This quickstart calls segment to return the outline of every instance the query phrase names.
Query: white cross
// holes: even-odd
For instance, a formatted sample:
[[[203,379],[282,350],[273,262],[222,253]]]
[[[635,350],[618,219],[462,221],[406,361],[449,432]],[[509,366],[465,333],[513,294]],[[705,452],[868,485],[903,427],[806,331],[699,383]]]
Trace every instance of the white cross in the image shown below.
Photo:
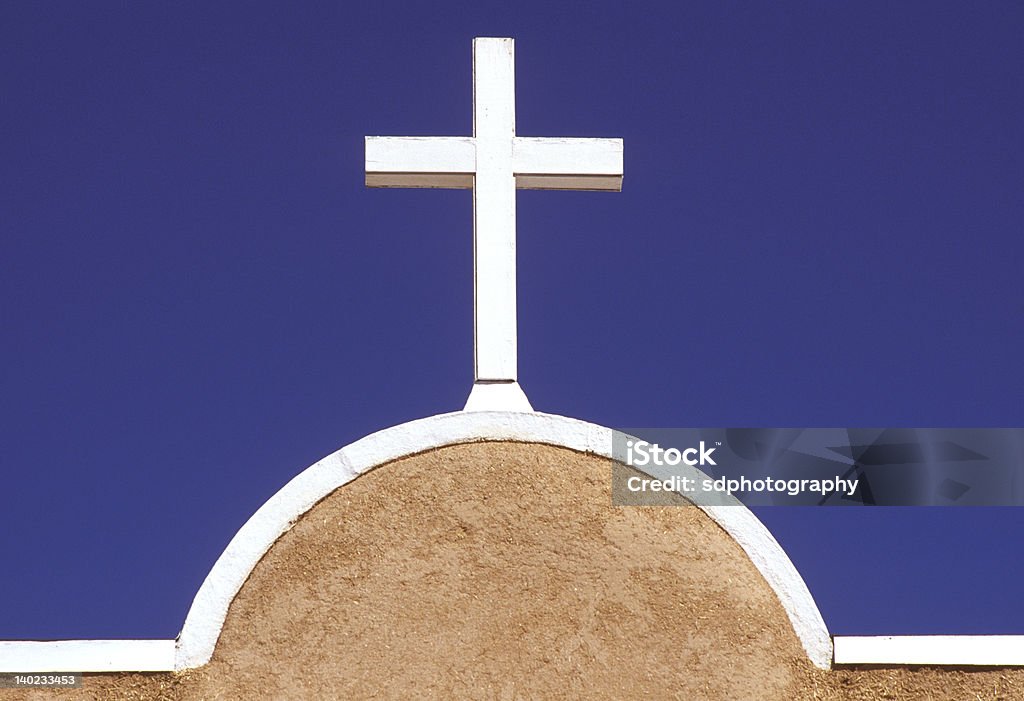
[[[574,138],[528,138],[515,135],[514,46],[511,38],[475,38],[473,44],[473,75],[474,137],[365,137],[366,185],[371,187],[454,188],[474,190],[474,313],[475,383],[465,410],[533,410],[517,382],[516,253],[516,189],[594,190],[621,191],[623,171],[623,143],[621,139]]]

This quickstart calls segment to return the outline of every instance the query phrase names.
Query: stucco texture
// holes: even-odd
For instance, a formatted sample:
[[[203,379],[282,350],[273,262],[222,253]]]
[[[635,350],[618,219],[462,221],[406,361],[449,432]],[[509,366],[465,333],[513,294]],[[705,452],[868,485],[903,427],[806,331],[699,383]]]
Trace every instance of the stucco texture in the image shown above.
[[[925,669],[817,670],[808,661],[775,594],[733,540],[698,509],[687,506],[618,507],[611,504],[611,472],[608,460],[546,445],[490,442],[454,445],[398,460],[373,470],[332,493],[297,522],[261,560],[231,606],[214,655],[208,666],[182,674],[88,675],[83,689],[60,691],[60,697],[108,699],[363,698],[849,699],[1024,698],[1024,674],[1019,670],[962,671]],[[55,691],[18,692],[16,698],[49,698]]]

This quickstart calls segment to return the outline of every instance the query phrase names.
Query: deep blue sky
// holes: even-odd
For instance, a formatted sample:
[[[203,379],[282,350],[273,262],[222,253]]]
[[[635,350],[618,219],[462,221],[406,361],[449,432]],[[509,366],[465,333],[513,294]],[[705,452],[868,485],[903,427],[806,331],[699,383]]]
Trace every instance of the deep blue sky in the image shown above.
[[[520,378],[535,408],[613,426],[1024,426],[1024,7],[1019,3],[733,3],[717,1],[638,9],[636,4],[581,3],[553,10],[548,3],[278,4],[11,2],[0,4],[0,457],[4,486],[0,514],[0,638],[174,637],[205,574],[241,524],[286,481],[317,459],[376,429],[462,407],[472,380],[471,198],[467,191],[366,190],[363,185],[363,135],[465,135],[471,132],[471,38],[512,35],[517,41],[517,128],[525,136],[621,136],[626,140],[623,193],[526,192],[519,194]],[[774,509],[758,512],[798,565],[834,634],[1024,633],[1024,509]]]

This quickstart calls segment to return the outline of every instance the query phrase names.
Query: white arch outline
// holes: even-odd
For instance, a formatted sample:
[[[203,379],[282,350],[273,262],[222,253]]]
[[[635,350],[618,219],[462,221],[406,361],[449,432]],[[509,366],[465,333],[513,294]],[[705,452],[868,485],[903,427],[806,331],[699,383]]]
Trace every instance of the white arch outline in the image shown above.
[[[323,498],[361,474],[390,461],[435,448],[477,441],[514,441],[546,444],[612,458],[612,429],[569,418],[549,414],[481,411],[443,414],[409,422],[371,434],[335,452],[301,472],[258,509],[240,529],[214,565],[196,595],[175,646],[174,667],[177,671],[201,666],[210,661],[222,629],[229,606],[261,558],[294,523]],[[831,667],[832,641],[820,613],[802,577],[773,536],[748,509],[737,502],[732,506],[699,506],[740,545],[779,598],[811,662],[823,670]]]

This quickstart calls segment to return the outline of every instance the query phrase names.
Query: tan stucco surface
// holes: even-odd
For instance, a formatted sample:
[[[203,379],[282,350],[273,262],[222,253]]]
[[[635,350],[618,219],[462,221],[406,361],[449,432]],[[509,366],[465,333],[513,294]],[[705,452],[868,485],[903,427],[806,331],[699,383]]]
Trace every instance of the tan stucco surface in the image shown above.
[[[81,690],[62,692],[61,698],[466,698],[499,699],[532,698],[827,699],[1024,698],[1024,673],[1018,670],[815,670],[808,661],[773,591],[729,536],[698,509],[686,506],[617,507],[611,504],[610,466],[607,460],[548,446],[516,443],[472,443],[434,450],[385,465],[338,489],[301,518],[262,559],[232,605],[210,665],[183,675],[89,675]],[[50,698],[54,692],[0,692],[0,698]]]

